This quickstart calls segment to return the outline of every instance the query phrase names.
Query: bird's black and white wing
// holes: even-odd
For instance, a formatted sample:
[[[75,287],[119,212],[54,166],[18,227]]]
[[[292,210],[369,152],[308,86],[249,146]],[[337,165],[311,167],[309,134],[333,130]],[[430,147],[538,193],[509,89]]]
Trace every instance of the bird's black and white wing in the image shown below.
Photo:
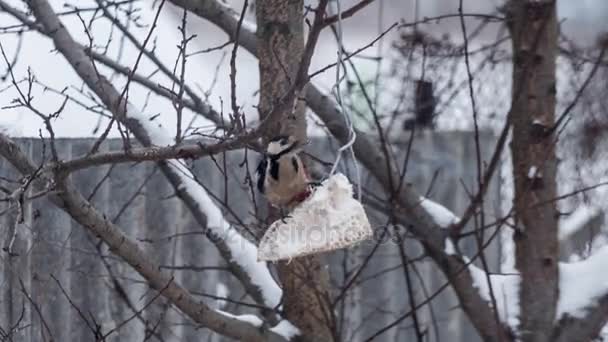
[[[262,158],[259,163],[256,169],[257,181],[257,187],[259,192],[261,193],[265,193],[265,181],[268,162],[267,158]]]

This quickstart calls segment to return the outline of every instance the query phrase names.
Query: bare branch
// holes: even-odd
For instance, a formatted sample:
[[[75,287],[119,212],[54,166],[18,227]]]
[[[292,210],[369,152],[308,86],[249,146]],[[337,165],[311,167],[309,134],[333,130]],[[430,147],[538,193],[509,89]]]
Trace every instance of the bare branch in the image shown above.
[[[324,20],[324,25],[328,26],[329,25],[333,24],[339,20],[340,19],[345,19],[351,17],[371,3],[375,1],[373,0],[361,0],[361,1],[354,5],[350,8],[346,10],[343,11],[340,16],[336,15],[329,17]]]
[[[77,73],[89,87],[112,113],[117,122],[127,127],[143,145],[149,147],[154,143],[147,120],[136,112],[127,112],[132,110],[123,95],[117,91],[107,79],[98,73],[82,47],[76,43],[67,30],[54,13],[47,1],[38,0],[29,2],[36,17],[43,26],[53,40],[58,51],[60,51]],[[249,294],[258,302],[270,306],[278,305],[280,294],[280,290],[271,276],[265,264],[256,262],[248,258],[234,257],[243,254],[244,245],[251,247],[251,243],[240,236],[238,241],[230,241],[214,238],[212,230],[207,230],[208,237],[210,237],[230,267],[232,271],[241,281]],[[197,221],[201,226],[206,227],[208,218],[205,206],[200,203],[197,197],[203,193],[206,197],[206,192],[197,190],[201,186],[197,183],[194,190],[185,188],[183,184],[193,179],[191,174],[188,178],[189,171],[179,167],[180,163],[174,164],[160,161],[159,166],[174,188],[176,192],[190,210]],[[166,140],[160,144],[169,144]],[[224,227],[214,227],[220,229]]]
[[[190,144],[162,147],[153,146],[144,148],[133,148],[126,151],[115,151],[96,154],[66,161],[60,162],[53,166],[59,168],[68,172],[72,172],[86,168],[107,164],[149,161],[163,161],[169,159],[195,159],[201,157],[217,154],[222,152],[255,146],[252,141],[262,135],[256,131],[252,132],[214,144],[204,144],[200,142],[196,144]]]
[[[188,291],[181,286],[155,263],[151,257],[145,254],[137,244],[128,237],[121,233],[121,229],[100,213],[80,194],[74,188],[64,174],[57,173],[53,180],[46,178],[38,178],[38,185],[50,182],[55,184],[57,191],[57,197],[51,197],[52,202],[65,211],[76,221],[96,235],[102,238],[112,251],[123,259],[148,281],[151,287],[158,291],[192,319],[196,322],[219,333],[239,340],[258,341],[282,341],[280,336],[235,318],[224,315],[211,309],[204,304],[194,299]],[[4,135],[0,135],[0,154],[22,173],[31,173],[35,168],[25,155],[21,152],[18,146]]]

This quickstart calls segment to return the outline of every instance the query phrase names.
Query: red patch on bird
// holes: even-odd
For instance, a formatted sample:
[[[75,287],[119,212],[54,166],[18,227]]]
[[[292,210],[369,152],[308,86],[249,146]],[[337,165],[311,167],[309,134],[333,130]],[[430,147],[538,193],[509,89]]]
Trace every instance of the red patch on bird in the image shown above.
[[[298,204],[302,202],[308,198],[311,194],[312,192],[310,188],[309,188],[304,191],[296,195],[290,200],[289,205],[296,204]]]

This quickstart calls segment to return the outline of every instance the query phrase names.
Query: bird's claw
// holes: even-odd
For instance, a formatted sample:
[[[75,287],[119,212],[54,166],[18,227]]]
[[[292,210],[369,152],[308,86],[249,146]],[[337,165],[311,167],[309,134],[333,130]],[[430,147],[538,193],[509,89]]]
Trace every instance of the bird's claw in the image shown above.
[[[318,187],[322,185],[322,183],[317,181],[310,181],[312,182],[308,182],[308,185],[312,187]]]
[[[290,215],[282,215],[281,219],[282,223],[286,224],[287,223],[286,219],[289,218],[293,217]]]
[[[280,213],[281,218],[280,218],[282,223],[287,224],[286,219],[291,217],[292,216],[283,209],[282,210],[281,208]]]

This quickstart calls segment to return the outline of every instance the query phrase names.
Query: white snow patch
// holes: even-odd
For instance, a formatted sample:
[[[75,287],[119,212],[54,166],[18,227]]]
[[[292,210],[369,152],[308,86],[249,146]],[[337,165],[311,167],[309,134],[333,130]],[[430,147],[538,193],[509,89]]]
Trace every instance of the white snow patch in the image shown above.
[[[596,207],[586,205],[582,205],[576,209],[573,213],[566,218],[560,221],[559,228],[559,240],[563,241],[585,227],[586,223],[587,224],[602,212]]]
[[[535,166],[531,166],[528,172],[528,173],[527,177],[530,179],[539,178],[542,176],[538,173],[538,168]]]
[[[559,286],[560,292],[557,306],[556,319],[560,319],[565,315],[576,318],[584,318],[590,308],[598,304],[598,299],[603,296],[608,295],[608,275],[605,271],[605,262],[608,258],[608,245],[604,245],[590,257],[582,261],[559,264]],[[519,290],[520,276],[516,274],[490,274],[490,280],[498,308],[499,318],[513,328],[516,328],[519,323]],[[473,280],[473,284],[478,290],[484,300],[491,302],[487,278],[485,272],[477,266],[470,264],[469,271]],[[464,262],[469,262],[466,258]]]
[[[501,257],[500,268],[500,272],[510,274],[517,273],[516,267],[515,252],[515,244],[513,239],[514,233],[514,229],[501,229],[499,239],[500,237]],[[511,218],[506,222],[512,223]]]
[[[587,257],[592,254],[596,251],[607,245],[608,245],[608,236],[604,233],[595,236],[588,247],[589,248],[586,250],[590,252],[584,257]]]
[[[455,247],[451,239],[449,237],[445,239],[445,247],[444,252],[448,255],[457,255]]]
[[[556,319],[560,319],[563,315],[567,315],[577,318],[584,318],[588,309],[598,304],[598,299],[608,293],[608,276],[605,265],[608,258],[608,246],[604,246],[591,256],[582,261],[571,263],[560,263],[559,268],[560,277],[559,282],[560,293],[557,308]]]
[[[264,297],[265,303],[268,307],[274,307],[279,305],[282,292],[270,273],[265,262],[257,262],[257,247],[248,240],[242,237],[239,232],[232,227],[225,219],[221,211],[208,195],[205,189],[194,180],[191,173],[183,164],[178,161],[172,161],[168,164],[175,169],[185,187],[188,194],[194,198],[203,212],[207,215],[207,227],[220,237],[231,251],[233,261],[235,262],[245,270],[251,279],[252,283],[259,287]]]
[[[238,232],[226,221],[221,211],[209,196],[206,190],[197,182],[189,169],[179,160],[171,160],[167,164],[175,170],[182,183],[180,189],[184,190],[195,200],[199,207],[207,216],[207,228],[211,230],[222,239],[231,251],[233,261],[243,268],[249,276],[252,283],[260,288],[266,307],[276,307],[280,303],[282,292],[270,273],[265,262],[257,262],[257,247]],[[174,144],[174,140],[160,125],[141,114],[131,105],[127,116],[138,120],[146,131],[153,145],[160,146],[169,146]]]
[[[499,178],[500,186],[500,213],[506,213],[510,212],[512,207],[514,194],[513,173],[513,169],[511,155],[510,151],[503,151],[501,159],[500,174]],[[514,231],[513,229],[500,229],[500,243],[501,249],[500,268],[500,272],[510,274],[517,273],[516,267],[515,244],[513,239]],[[507,226],[516,226],[511,217],[506,220]],[[507,142],[511,141],[511,132],[508,132],[509,136]]]
[[[519,324],[519,315],[520,311],[519,302],[519,296],[520,274],[492,274],[489,276],[500,320],[505,323],[515,331]],[[468,267],[470,273],[473,280],[473,284],[478,290],[482,298],[490,304],[492,303],[488,281],[485,271],[476,266],[471,263]],[[470,261],[465,259],[466,263]]]
[[[601,330],[598,337],[598,341],[607,341],[608,339],[608,324],[606,324]]]
[[[261,327],[263,323],[263,322],[260,318],[256,316],[251,314],[235,315],[221,310],[217,310],[219,313],[230,318],[237,319],[244,322],[251,324],[257,327]]]
[[[218,299],[215,300],[217,309],[221,309],[226,306],[226,301],[221,299],[225,298],[228,298],[230,293],[230,292],[228,288],[223,282],[219,281],[218,281],[216,285],[216,288],[215,295]]]
[[[300,335],[300,330],[288,321],[287,320],[283,320],[280,322],[269,330],[283,337],[288,340],[298,335]]]
[[[537,167],[536,166],[532,166],[532,168],[531,166],[528,172],[528,178],[534,178],[535,175],[537,171]]]
[[[150,119],[154,117],[147,117],[143,114],[138,111],[135,107],[129,104],[127,107],[128,117],[135,119],[139,122],[144,129],[148,135],[152,144],[158,146],[170,146],[175,144],[174,138],[167,134],[165,130],[160,123],[160,120],[156,121]]]
[[[538,119],[534,119],[533,121],[533,125],[544,125],[542,121]]]
[[[420,197],[420,205],[432,216],[434,220],[439,226],[443,228],[447,228],[452,225],[458,223],[460,219],[449,210],[445,207],[435,202],[424,197]]]

